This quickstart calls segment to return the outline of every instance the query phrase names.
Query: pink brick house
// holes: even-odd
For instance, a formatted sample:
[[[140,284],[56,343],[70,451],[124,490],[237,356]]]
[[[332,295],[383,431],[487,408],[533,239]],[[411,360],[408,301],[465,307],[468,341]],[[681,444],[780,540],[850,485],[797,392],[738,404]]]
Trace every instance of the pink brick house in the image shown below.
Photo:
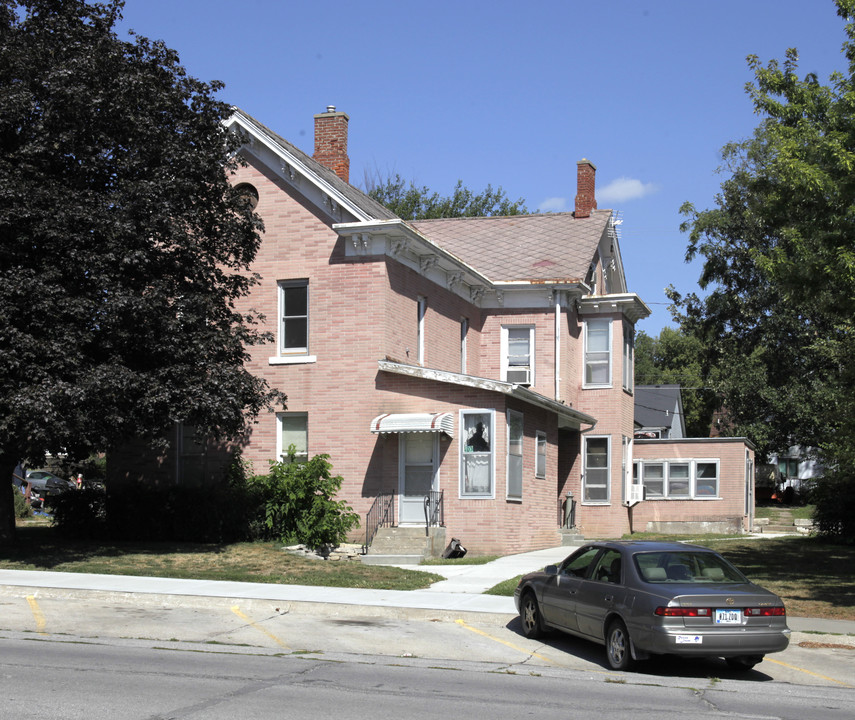
[[[550,214],[405,222],[348,183],[347,115],[332,108],[316,116],[314,159],[239,109],[228,123],[249,138],[242,151],[247,164],[234,179],[254,197],[266,230],[253,269],[262,279],[245,302],[266,316],[275,342],[251,349],[250,369],[287,394],[287,408],[258,418],[243,452],[259,474],[293,444],[301,455],[330,454],[335,473],[344,477],[341,495],[364,519],[385,505],[396,526],[442,526],[434,552],[453,536],[475,554],[518,552],[558,545],[572,515],[576,532],[592,537],[619,536],[646,523],[700,516],[708,520],[743,515],[742,485],[736,501],[722,497],[730,488],[730,461],[716,455],[715,495],[697,499],[695,477],[689,479],[689,495],[635,504],[640,487],[634,455],[633,364],[634,327],[650,310],[627,286],[613,211],[596,208],[594,164],[584,159],[578,163],[575,212]],[[680,458],[690,457],[693,448],[674,450]]]

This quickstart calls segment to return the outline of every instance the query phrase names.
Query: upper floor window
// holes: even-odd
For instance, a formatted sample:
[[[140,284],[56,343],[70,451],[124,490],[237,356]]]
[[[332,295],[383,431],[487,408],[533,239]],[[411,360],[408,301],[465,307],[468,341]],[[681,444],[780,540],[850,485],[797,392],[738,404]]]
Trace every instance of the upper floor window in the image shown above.
[[[417,360],[419,364],[423,365],[425,361],[425,319],[427,307],[427,298],[419,295],[417,305]]]
[[[279,283],[279,298],[280,318],[279,345],[280,355],[303,355],[308,354],[308,280],[297,280],[295,281],[283,281]]]
[[[586,321],[584,327],[584,387],[610,387],[612,380],[611,333],[611,319],[594,318]]]
[[[633,392],[634,386],[634,332],[632,328],[628,327],[624,327],[623,348],[623,370],[622,374],[623,380],[623,389],[629,392]]]
[[[534,327],[530,326],[502,327],[502,364],[503,378],[506,382],[524,385],[531,385],[534,381]]]
[[[460,349],[461,367],[460,371],[463,375],[467,373],[467,346],[469,327],[469,322],[468,318],[462,317],[460,323]]]
[[[494,494],[494,412],[489,410],[463,410],[461,414],[462,437],[460,444],[461,457],[460,466],[461,475],[460,482],[460,497],[481,497],[492,498]]]

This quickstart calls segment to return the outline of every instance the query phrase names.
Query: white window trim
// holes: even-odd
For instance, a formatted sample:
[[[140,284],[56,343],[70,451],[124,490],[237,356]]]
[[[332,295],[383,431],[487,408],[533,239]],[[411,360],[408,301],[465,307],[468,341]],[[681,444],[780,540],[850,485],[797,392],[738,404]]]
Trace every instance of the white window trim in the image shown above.
[[[507,429],[506,446],[506,500],[514,502],[521,502],[523,497],[524,471],[524,458],[525,436],[524,413],[514,410],[508,409],[506,412],[506,425]],[[522,429],[522,435],[520,443],[520,475],[519,480],[520,488],[520,492],[518,496],[511,494],[510,489],[511,476],[510,471],[511,443],[511,415],[519,416]]]
[[[632,394],[634,391],[634,369],[635,349],[634,345],[635,339],[634,329],[630,327],[624,326],[623,331],[622,360],[622,379],[623,389]]]
[[[586,319],[584,325],[583,359],[582,366],[582,387],[586,389],[597,388],[611,388],[613,385],[613,358],[614,354],[613,339],[613,322],[611,318],[606,318],[596,317]],[[588,356],[588,335],[590,323],[604,322],[608,324],[608,338],[607,342],[608,352],[608,381],[605,383],[588,383],[587,378]]]
[[[281,412],[276,414],[276,462],[283,462],[286,458],[287,448],[283,447],[282,436],[282,420],[286,417],[302,416],[306,418],[306,443],[307,447],[305,460],[309,460],[308,416],[308,412]],[[301,459],[299,455],[295,459]]]
[[[645,501],[700,501],[721,500],[721,465],[720,458],[657,458],[643,459],[635,458],[634,463],[638,469],[638,483],[644,486],[644,465],[663,464],[663,495],[653,495],[647,491],[645,495]],[[699,463],[715,464],[716,468],[716,495],[697,495],[697,467]],[[689,465],[689,495],[675,495],[670,494],[670,469],[672,464],[679,465],[685,464]]]
[[[418,296],[417,302],[418,306],[417,309],[417,361],[420,365],[424,365],[425,361],[425,319],[427,308],[427,298],[423,296]]]
[[[509,356],[509,346],[508,331],[512,329],[527,329],[529,333],[529,385],[535,385],[535,366],[536,362],[535,353],[535,326],[531,324],[518,324],[516,325],[502,325],[501,330],[500,352],[501,354],[501,377],[504,382],[508,382],[507,377],[509,366],[508,360]]]
[[[276,355],[268,358],[268,365],[285,365],[315,363],[318,357],[308,354],[308,346],[294,351],[285,351],[283,347],[284,340],[283,335],[284,289],[291,287],[305,287],[307,303],[307,345],[309,340],[309,281],[304,279],[282,280],[277,282],[277,320],[276,343]]]
[[[541,479],[546,477],[547,454],[548,446],[547,434],[543,431],[536,431],[535,436],[535,450],[534,454],[535,460],[535,477]],[[539,449],[542,441],[543,449],[543,472],[538,472]]]
[[[460,326],[460,346],[461,368],[461,374],[467,374],[467,363],[468,359],[467,354],[467,348],[469,328],[469,319],[465,317],[461,317]]]
[[[611,458],[612,440],[610,435],[596,435],[592,436],[586,435],[583,438],[583,451],[582,455],[583,465],[582,492],[581,504],[586,505],[593,505],[600,506],[611,505],[612,465]],[[608,463],[606,484],[607,498],[602,500],[586,500],[587,480],[587,445],[589,440],[594,440],[597,439],[605,439],[607,443],[606,455]]]
[[[459,411],[458,426],[460,430],[460,435],[458,457],[458,497],[462,500],[490,500],[495,499],[496,477],[495,413],[495,409],[483,409],[473,408]],[[490,476],[490,491],[486,493],[464,493],[464,469],[463,454],[464,456],[465,426],[464,417],[469,414],[484,414],[488,416],[490,425],[489,430],[491,459]]]

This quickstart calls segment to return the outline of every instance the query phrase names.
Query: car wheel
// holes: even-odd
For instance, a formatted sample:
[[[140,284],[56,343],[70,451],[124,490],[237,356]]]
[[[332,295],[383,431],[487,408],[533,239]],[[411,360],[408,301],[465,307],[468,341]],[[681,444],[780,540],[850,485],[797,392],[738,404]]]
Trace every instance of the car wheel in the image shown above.
[[[630,639],[625,625],[621,620],[615,619],[609,624],[606,636],[606,649],[608,661],[612,669],[620,671],[626,671],[632,668],[633,662],[631,654]]]
[[[762,661],[764,657],[763,655],[747,655],[745,656],[727,657],[725,659],[729,667],[734,670],[741,671],[746,671],[751,669]]]
[[[534,594],[532,591],[527,591],[523,597],[521,605],[520,616],[523,632],[527,638],[538,638],[544,634],[541,615],[538,603]]]

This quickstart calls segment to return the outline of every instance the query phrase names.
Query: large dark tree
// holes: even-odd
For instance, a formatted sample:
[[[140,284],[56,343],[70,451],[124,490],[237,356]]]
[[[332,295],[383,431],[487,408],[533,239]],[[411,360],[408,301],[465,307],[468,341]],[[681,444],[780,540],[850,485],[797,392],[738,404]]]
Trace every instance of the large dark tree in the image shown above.
[[[412,182],[408,183],[399,175],[381,182],[368,180],[368,194],[404,220],[515,215],[524,214],[528,212],[523,199],[511,201],[500,186],[495,190],[489,184],[483,192],[476,193],[463,186],[462,180],[458,180],[452,195],[442,197],[439,193],[430,191],[426,186],[418,187]]]
[[[156,438],[178,420],[219,436],[236,436],[271,398],[265,384],[244,370],[245,346],[260,339],[252,317],[236,312],[235,301],[246,294],[254,279],[247,270],[258,248],[260,226],[256,216],[228,182],[238,142],[221,125],[231,110],[214,96],[221,86],[188,77],[174,50],[136,35],[120,40],[114,29],[124,3],[118,0],[93,5],[82,0],[0,0],[0,399],[0,544],[15,536],[8,480],[17,461],[39,462],[47,452],[81,458],[131,438]]]
[[[725,147],[724,158],[730,176],[723,184],[714,209],[699,212],[687,205],[685,229],[690,232],[687,257],[704,256],[701,286],[709,291],[705,298],[673,296],[683,329],[704,339],[719,370],[720,389],[734,431],[756,440],[762,450],[779,452],[796,443],[817,448],[825,462],[851,488],[855,488],[855,328],[855,82],[855,0],[837,0],[838,13],[846,22],[846,41],[843,46],[847,70],[833,74],[825,86],[813,75],[798,77],[796,50],[789,50],[783,63],[773,61],[764,66],[755,56],[748,59],[756,80],[747,87],[761,121],[751,139]]]

